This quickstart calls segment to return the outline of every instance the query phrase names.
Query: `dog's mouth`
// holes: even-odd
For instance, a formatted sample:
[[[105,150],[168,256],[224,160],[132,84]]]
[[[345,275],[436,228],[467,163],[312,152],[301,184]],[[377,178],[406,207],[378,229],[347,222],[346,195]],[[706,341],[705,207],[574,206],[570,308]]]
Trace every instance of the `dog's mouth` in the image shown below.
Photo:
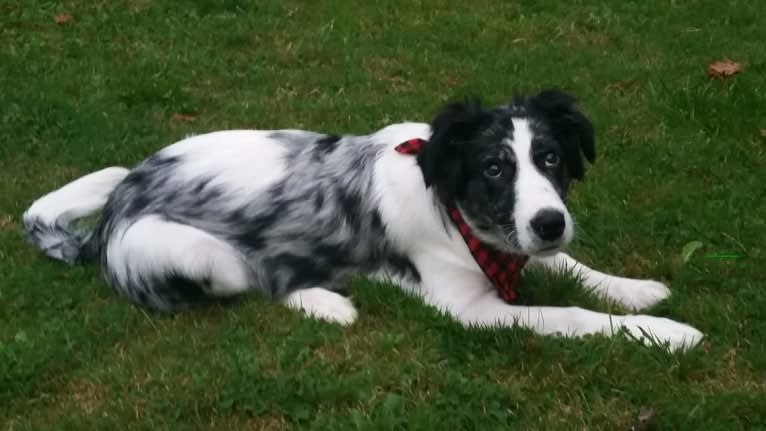
[[[471,220],[465,217],[475,235],[483,242],[497,249],[507,253],[520,255],[544,257],[554,255],[559,252],[566,245],[566,241],[556,241],[534,244],[527,246],[522,245],[517,234],[517,230],[515,225],[511,223],[505,224],[495,224],[487,220]]]
[[[566,241],[555,241],[553,242],[548,242],[541,244],[532,244],[528,246],[523,246],[517,242],[514,244],[509,244],[508,246],[513,253],[521,254],[529,256],[546,257],[554,255],[562,251],[562,250],[566,245]]]
[[[536,250],[534,253],[529,253],[536,256],[548,256],[553,255],[557,253],[561,250],[561,244],[553,244]]]
[[[485,241],[501,250],[508,253],[531,256],[547,257],[559,253],[566,244],[566,241],[546,243],[539,246],[525,247],[520,243],[518,238],[515,234],[515,230],[507,230],[502,228],[494,234],[484,237],[497,238],[493,241]]]

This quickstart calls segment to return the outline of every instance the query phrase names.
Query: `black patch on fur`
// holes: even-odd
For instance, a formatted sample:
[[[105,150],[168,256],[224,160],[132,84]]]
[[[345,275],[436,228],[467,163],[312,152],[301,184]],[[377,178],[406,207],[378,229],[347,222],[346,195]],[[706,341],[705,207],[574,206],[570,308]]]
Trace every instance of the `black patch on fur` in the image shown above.
[[[324,194],[321,190],[317,190],[314,195],[314,208],[316,212],[319,212],[322,208],[324,204]]]
[[[158,178],[157,177],[152,185],[153,188],[158,189],[164,188],[166,184],[170,177],[166,175],[163,175]]]
[[[168,193],[166,197],[166,200],[170,202],[173,202],[177,200],[180,193],[177,191],[172,191]],[[198,198],[201,195],[197,195]]]
[[[140,290],[136,292],[136,301],[140,304],[145,306],[150,305],[149,296],[146,292]]]
[[[206,302],[208,296],[206,292],[210,285],[209,280],[201,280],[197,281],[191,280],[185,277],[173,274],[168,276],[163,280],[157,280],[154,289],[157,295],[165,298],[175,305],[178,304],[193,304]]]
[[[227,222],[231,224],[240,226],[245,224],[246,219],[245,210],[242,208],[238,208],[229,214],[227,218]]]
[[[145,164],[149,165],[155,168],[168,168],[175,164],[179,162],[179,157],[174,156],[168,157],[158,154],[156,154],[145,161]]]
[[[220,190],[216,188],[208,188],[205,192],[200,194],[198,201],[198,205],[203,206],[209,204],[218,200],[223,196]]]
[[[278,200],[282,200],[283,198],[284,193],[286,185],[286,181],[281,181],[271,186],[269,190],[269,195],[273,198]]]
[[[244,219],[243,230],[236,234],[231,238],[243,246],[251,248],[256,251],[262,249],[266,244],[268,230],[278,221],[281,211],[273,210],[271,211],[262,213],[251,219]]]
[[[385,233],[381,215],[380,215],[379,211],[376,210],[372,212],[371,221],[371,228],[376,232],[380,232],[383,236]]]
[[[343,138],[338,135],[329,135],[316,141],[314,148],[313,158],[320,159],[324,156],[336,150],[338,146],[338,142]]]
[[[564,151],[564,157],[569,175],[574,178],[580,180],[584,178],[585,168],[581,154],[592,164],[595,160],[595,142],[593,125],[584,114],[575,107],[576,98],[559,90],[553,89],[543,91],[528,100],[528,110],[530,115],[540,117],[550,129],[555,140],[559,142]]]
[[[331,278],[330,268],[318,265],[316,256],[305,257],[296,255],[289,253],[282,253],[269,259],[268,266],[278,273],[282,267],[285,273],[289,274],[286,284],[289,288],[302,288],[314,286],[320,286]],[[278,285],[272,285],[272,288],[283,287]],[[272,289],[272,293],[276,294],[278,291]]]
[[[338,199],[343,213],[348,221],[354,228],[358,228],[358,224],[361,217],[361,213],[362,199],[358,194],[351,192],[339,193]]]
[[[465,185],[465,167],[464,162],[471,154],[471,145],[480,131],[490,125],[494,118],[492,114],[482,108],[478,99],[470,99],[464,102],[449,104],[439,113],[431,123],[432,136],[422,149],[417,158],[420,167],[427,187],[434,186],[438,194],[443,201],[452,201]]]
[[[135,170],[130,172],[123,181],[123,184],[127,186],[142,187],[147,183],[148,174],[140,170]]]
[[[461,103],[454,103],[445,107],[431,123],[433,134],[418,155],[418,162],[427,186],[433,187],[442,204],[449,206],[459,205],[478,231],[480,226],[490,227],[484,233],[494,236],[499,225],[510,236],[512,229],[511,223],[516,199],[514,186],[516,179],[517,162],[513,151],[507,144],[507,140],[513,138],[512,110],[505,106],[490,110],[484,109],[477,100],[468,100]],[[500,169],[497,175],[487,175],[487,169],[491,166]]]
[[[273,185],[268,193],[273,199],[273,207],[259,212],[253,217],[247,218],[245,209],[237,209],[229,218],[230,222],[237,226],[242,226],[242,230],[232,235],[232,239],[241,245],[257,251],[265,247],[270,230],[286,212],[289,207],[289,202],[285,201],[282,195],[285,187],[285,182],[283,181]]]
[[[151,201],[147,195],[142,193],[143,194],[137,194],[127,205],[124,213],[128,216],[133,216],[138,214],[142,212],[151,202]]]
[[[410,259],[405,256],[397,254],[393,254],[388,257],[387,263],[390,269],[397,275],[403,278],[409,278],[419,283],[421,280],[421,275]]]
[[[198,194],[202,193],[205,189],[212,179],[208,178],[199,182],[195,187],[193,193]]]
[[[98,234],[93,233],[88,239],[82,246],[79,251],[79,254],[77,258],[77,264],[84,264],[94,262],[98,260],[100,252],[100,243],[98,239]]]
[[[312,254],[318,260],[323,262],[327,266],[340,267],[352,264],[348,247],[341,245],[325,243],[320,243],[313,249]]]

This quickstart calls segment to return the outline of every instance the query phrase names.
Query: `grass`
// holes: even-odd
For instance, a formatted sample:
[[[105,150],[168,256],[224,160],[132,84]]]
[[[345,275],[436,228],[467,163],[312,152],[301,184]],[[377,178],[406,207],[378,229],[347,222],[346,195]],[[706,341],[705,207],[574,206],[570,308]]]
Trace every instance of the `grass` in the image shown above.
[[[26,1],[0,3],[0,430],[80,429],[628,429],[642,407],[656,410],[655,429],[766,429],[766,270],[764,259],[766,147],[766,74],[764,4],[746,0],[514,2],[424,0],[383,2],[206,0],[160,1],[137,0]],[[331,132],[366,132],[394,121],[428,119],[444,101],[474,92],[490,103],[507,101],[517,89],[532,91],[551,85],[576,93],[597,127],[599,158],[584,183],[575,185],[569,205],[579,221],[575,256],[606,271],[668,281],[675,295],[651,312],[694,324],[708,336],[704,345],[687,353],[673,355],[621,339],[562,340],[535,336],[521,329],[496,331],[468,330],[395,290],[360,280],[349,286],[362,318],[348,329],[310,320],[256,298],[234,307],[208,309],[161,318],[149,316],[114,295],[94,267],[69,267],[44,259],[21,238],[20,215],[33,199],[83,174],[110,165],[131,165],[185,134],[233,127],[302,127]],[[525,281],[522,302],[584,305],[608,311],[609,306],[585,295],[572,280],[532,273]],[[743,72],[725,81],[710,80],[705,74],[705,63],[726,57],[744,64]],[[700,240],[704,246],[686,263],[681,257],[684,244]],[[738,253],[742,259],[708,259],[711,253]],[[70,13],[71,20],[57,25],[54,16]]]

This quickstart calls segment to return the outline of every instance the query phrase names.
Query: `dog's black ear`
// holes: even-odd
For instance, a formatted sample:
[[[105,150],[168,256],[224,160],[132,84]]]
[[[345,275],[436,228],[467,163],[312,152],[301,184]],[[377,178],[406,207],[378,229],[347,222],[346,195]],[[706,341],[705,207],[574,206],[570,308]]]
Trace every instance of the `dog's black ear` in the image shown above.
[[[432,135],[428,142],[421,150],[418,156],[418,163],[423,173],[426,186],[436,185],[441,196],[454,194],[463,176],[463,162],[466,152],[469,147],[468,143],[475,138],[478,132],[491,123],[493,117],[489,112],[483,109],[478,99],[470,98],[462,102],[451,103],[444,107],[436,116],[431,123]]]
[[[574,178],[580,180],[584,177],[585,169],[581,154],[592,164],[595,160],[595,143],[593,126],[589,119],[576,107],[576,98],[562,91],[555,89],[550,89],[541,92],[529,100],[529,106],[534,113],[541,116],[547,121],[556,140],[562,145],[569,173]]]

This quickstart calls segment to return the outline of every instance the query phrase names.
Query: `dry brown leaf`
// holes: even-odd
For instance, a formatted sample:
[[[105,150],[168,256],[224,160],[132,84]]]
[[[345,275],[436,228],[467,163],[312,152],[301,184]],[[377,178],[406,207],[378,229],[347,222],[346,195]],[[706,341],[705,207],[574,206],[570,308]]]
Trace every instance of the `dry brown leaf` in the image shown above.
[[[707,73],[710,78],[723,79],[727,78],[741,71],[743,66],[739,63],[726,59],[725,60],[717,61],[709,63]]]
[[[636,79],[629,79],[627,80],[622,80],[613,82],[607,85],[605,88],[606,91],[620,93],[627,93],[636,89],[638,82]]]
[[[14,226],[12,225],[14,224],[13,217],[10,215],[4,215],[0,216],[0,229],[9,229]]]
[[[185,114],[179,113],[174,113],[171,118],[171,120],[181,122],[194,122],[196,119],[196,117],[192,115]]]
[[[71,21],[72,21],[73,17],[71,14],[59,14],[54,17],[55,24],[65,24]]]
[[[453,75],[447,75],[445,78],[446,84],[451,87],[453,87],[457,85],[457,84],[461,82],[461,78],[459,76]]]
[[[641,408],[633,424],[629,429],[631,431],[645,431],[654,424],[655,418],[657,414],[655,409],[645,407]]]
[[[103,404],[105,396],[104,397],[105,388],[102,387],[88,380],[82,379],[77,379],[71,383],[69,394],[71,402],[81,409],[83,413],[90,415],[98,411]]]

